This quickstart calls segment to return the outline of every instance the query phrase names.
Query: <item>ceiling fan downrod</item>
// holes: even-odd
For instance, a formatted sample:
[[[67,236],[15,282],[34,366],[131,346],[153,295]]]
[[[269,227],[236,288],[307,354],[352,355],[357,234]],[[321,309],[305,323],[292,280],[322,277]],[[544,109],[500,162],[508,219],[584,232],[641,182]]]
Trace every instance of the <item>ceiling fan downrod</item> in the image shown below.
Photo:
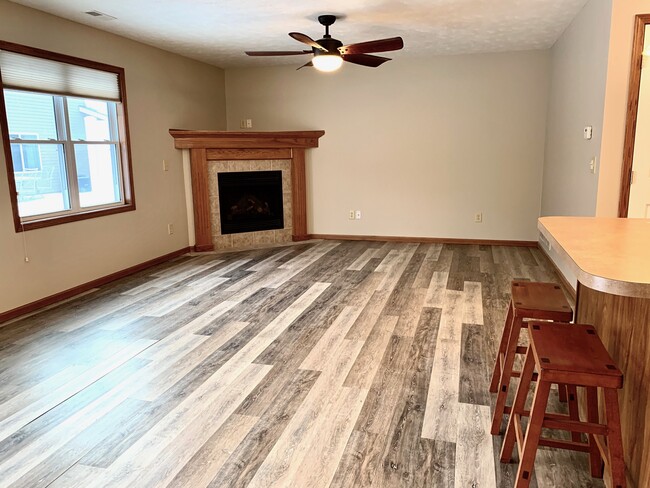
[[[319,23],[325,27],[325,33],[324,38],[330,38],[329,28],[332,24],[333,25],[336,20],[336,16],[332,15],[319,15],[318,18]]]

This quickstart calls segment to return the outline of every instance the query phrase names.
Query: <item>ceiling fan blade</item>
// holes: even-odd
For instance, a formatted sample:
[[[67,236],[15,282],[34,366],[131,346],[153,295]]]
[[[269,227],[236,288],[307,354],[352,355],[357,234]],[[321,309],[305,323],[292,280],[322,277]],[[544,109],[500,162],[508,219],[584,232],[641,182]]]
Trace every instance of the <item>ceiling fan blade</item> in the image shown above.
[[[312,61],[309,61],[309,62],[303,65],[296,69],[299,70],[306,67],[312,67],[313,65]]]
[[[245,54],[252,56],[287,56],[296,55],[311,54],[314,52],[310,50],[304,50],[302,51],[246,51]]]
[[[345,61],[364,66],[369,67],[377,67],[387,61],[392,60],[389,58],[364,54],[348,54],[346,55],[342,55],[342,57]]]
[[[380,52],[393,51],[402,49],[404,45],[401,37],[393,37],[395,38],[390,38],[364,42],[338,47],[340,53],[344,55],[373,53]]]
[[[308,36],[304,34],[295,32],[290,32],[289,36],[298,41],[325,52],[328,50],[322,46]]]

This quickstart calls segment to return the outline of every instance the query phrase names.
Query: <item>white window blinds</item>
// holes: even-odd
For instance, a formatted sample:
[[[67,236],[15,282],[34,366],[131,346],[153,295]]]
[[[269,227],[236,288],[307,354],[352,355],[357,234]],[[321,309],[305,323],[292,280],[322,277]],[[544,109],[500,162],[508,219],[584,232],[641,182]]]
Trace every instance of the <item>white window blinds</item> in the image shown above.
[[[62,95],[117,101],[121,101],[120,87],[118,73],[100,70],[4,50],[0,50],[0,70],[4,87],[32,91],[37,91]]]

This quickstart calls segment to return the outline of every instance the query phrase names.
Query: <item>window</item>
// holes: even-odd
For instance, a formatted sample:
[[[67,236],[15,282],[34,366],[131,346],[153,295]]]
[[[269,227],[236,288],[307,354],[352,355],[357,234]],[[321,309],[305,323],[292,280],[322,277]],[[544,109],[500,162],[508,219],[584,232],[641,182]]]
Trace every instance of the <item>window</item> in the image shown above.
[[[11,144],[11,151],[14,173],[28,172],[33,171],[40,171],[42,168],[40,151],[38,150],[38,146],[29,144],[20,144],[20,142],[27,140],[38,140],[38,134],[22,134],[14,133],[9,136],[11,141],[15,141],[16,143]]]
[[[135,209],[130,166],[125,104],[123,69],[15,45],[0,41],[0,70],[2,83],[1,124],[14,211],[14,220],[18,231]]]

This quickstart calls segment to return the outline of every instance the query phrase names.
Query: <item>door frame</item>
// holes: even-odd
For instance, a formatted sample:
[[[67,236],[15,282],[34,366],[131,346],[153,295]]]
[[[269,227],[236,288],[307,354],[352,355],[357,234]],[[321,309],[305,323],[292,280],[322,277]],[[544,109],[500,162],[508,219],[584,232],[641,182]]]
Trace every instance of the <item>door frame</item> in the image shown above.
[[[635,17],[635,25],[629,82],[629,86],[624,147],[621,175],[621,182],[619,202],[618,216],[625,218],[628,216],[629,203],[635,141],[641,77],[641,69],[643,58],[643,51],[645,36],[646,26],[650,24],[650,14],[640,14]]]

